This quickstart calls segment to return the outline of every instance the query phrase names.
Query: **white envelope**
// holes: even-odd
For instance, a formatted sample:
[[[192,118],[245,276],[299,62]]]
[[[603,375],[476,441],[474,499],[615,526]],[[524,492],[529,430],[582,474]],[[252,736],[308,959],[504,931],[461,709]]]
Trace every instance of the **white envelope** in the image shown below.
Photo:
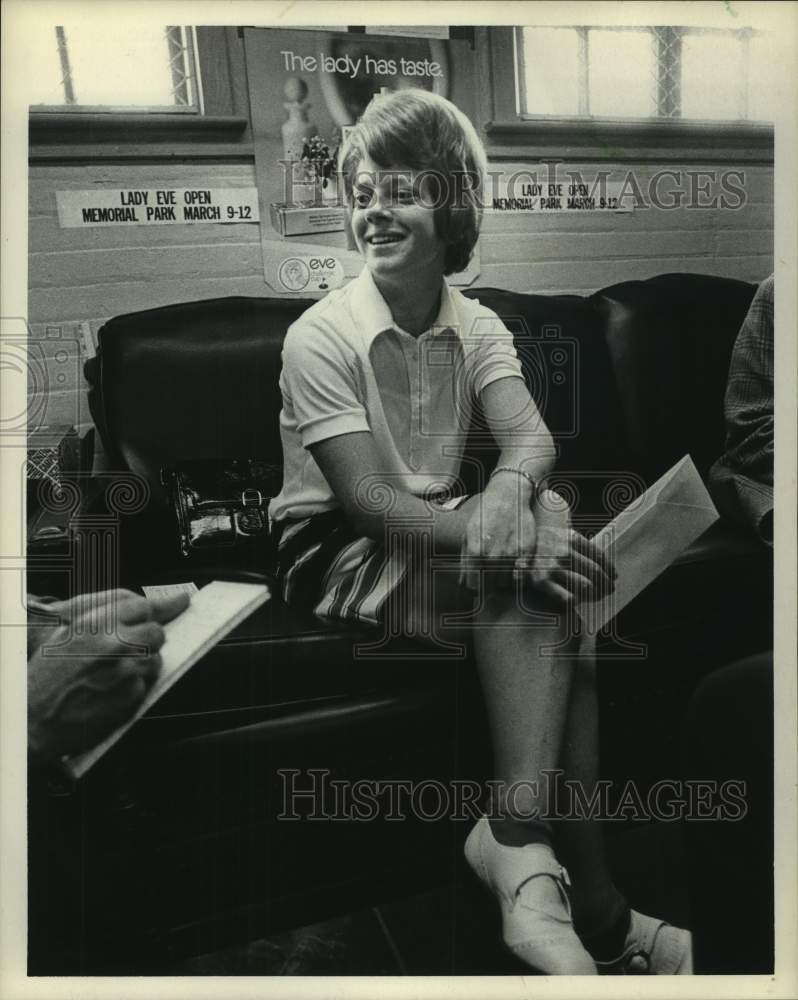
[[[684,551],[718,519],[719,515],[690,456],[686,455],[643,494],[598,533],[594,539],[600,548],[606,548],[613,559],[618,573],[614,593],[595,603],[583,603],[578,609],[588,633],[594,634],[602,628],[670,565]]]

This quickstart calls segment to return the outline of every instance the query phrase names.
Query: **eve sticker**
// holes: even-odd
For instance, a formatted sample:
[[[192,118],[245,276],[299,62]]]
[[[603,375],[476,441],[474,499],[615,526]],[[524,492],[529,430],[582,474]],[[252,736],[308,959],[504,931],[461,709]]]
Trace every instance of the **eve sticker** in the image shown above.
[[[278,271],[278,278],[283,288],[290,292],[323,292],[340,287],[345,277],[344,268],[336,257],[320,254],[315,256],[298,256],[286,258],[281,262]]]

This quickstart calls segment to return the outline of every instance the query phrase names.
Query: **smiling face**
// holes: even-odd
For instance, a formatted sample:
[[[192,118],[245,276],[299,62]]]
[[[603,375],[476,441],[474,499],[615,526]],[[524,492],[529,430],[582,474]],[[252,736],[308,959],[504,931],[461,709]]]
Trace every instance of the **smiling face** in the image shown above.
[[[433,275],[443,276],[446,246],[436,232],[432,193],[427,182],[418,183],[419,172],[396,166],[388,170],[379,167],[367,156],[359,164],[352,193],[352,229],[357,247],[375,280],[393,283],[410,278],[415,273],[423,273],[426,281]]]

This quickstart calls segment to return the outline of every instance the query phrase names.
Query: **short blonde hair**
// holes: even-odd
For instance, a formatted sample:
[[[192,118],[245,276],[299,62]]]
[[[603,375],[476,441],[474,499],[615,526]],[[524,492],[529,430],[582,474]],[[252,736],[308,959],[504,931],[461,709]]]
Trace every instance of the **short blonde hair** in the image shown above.
[[[444,272],[447,276],[464,270],[471,258],[479,233],[482,217],[482,203],[487,165],[484,149],[472,123],[452,102],[428,91],[412,88],[396,91],[378,98],[371,103],[347,139],[343,153],[342,171],[348,208],[351,212],[353,190],[360,162],[367,156],[382,169],[404,167],[421,173],[433,182],[436,232],[446,245]]]

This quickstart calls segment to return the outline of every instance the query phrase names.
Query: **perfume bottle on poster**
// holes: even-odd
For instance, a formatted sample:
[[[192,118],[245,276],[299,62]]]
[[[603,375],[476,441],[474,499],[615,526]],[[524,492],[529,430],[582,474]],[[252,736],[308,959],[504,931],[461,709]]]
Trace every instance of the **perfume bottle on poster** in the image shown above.
[[[290,161],[298,161],[302,154],[303,147],[306,141],[317,132],[315,124],[309,120],[308,113],[311,106],[306,100],[308,92],[308,85],[302,78],[295,76],[289,76],[286,81],[284,87],[284,95],[286,99],[283,105],[289,117],[281,126],[283,145],[284,159]]]

